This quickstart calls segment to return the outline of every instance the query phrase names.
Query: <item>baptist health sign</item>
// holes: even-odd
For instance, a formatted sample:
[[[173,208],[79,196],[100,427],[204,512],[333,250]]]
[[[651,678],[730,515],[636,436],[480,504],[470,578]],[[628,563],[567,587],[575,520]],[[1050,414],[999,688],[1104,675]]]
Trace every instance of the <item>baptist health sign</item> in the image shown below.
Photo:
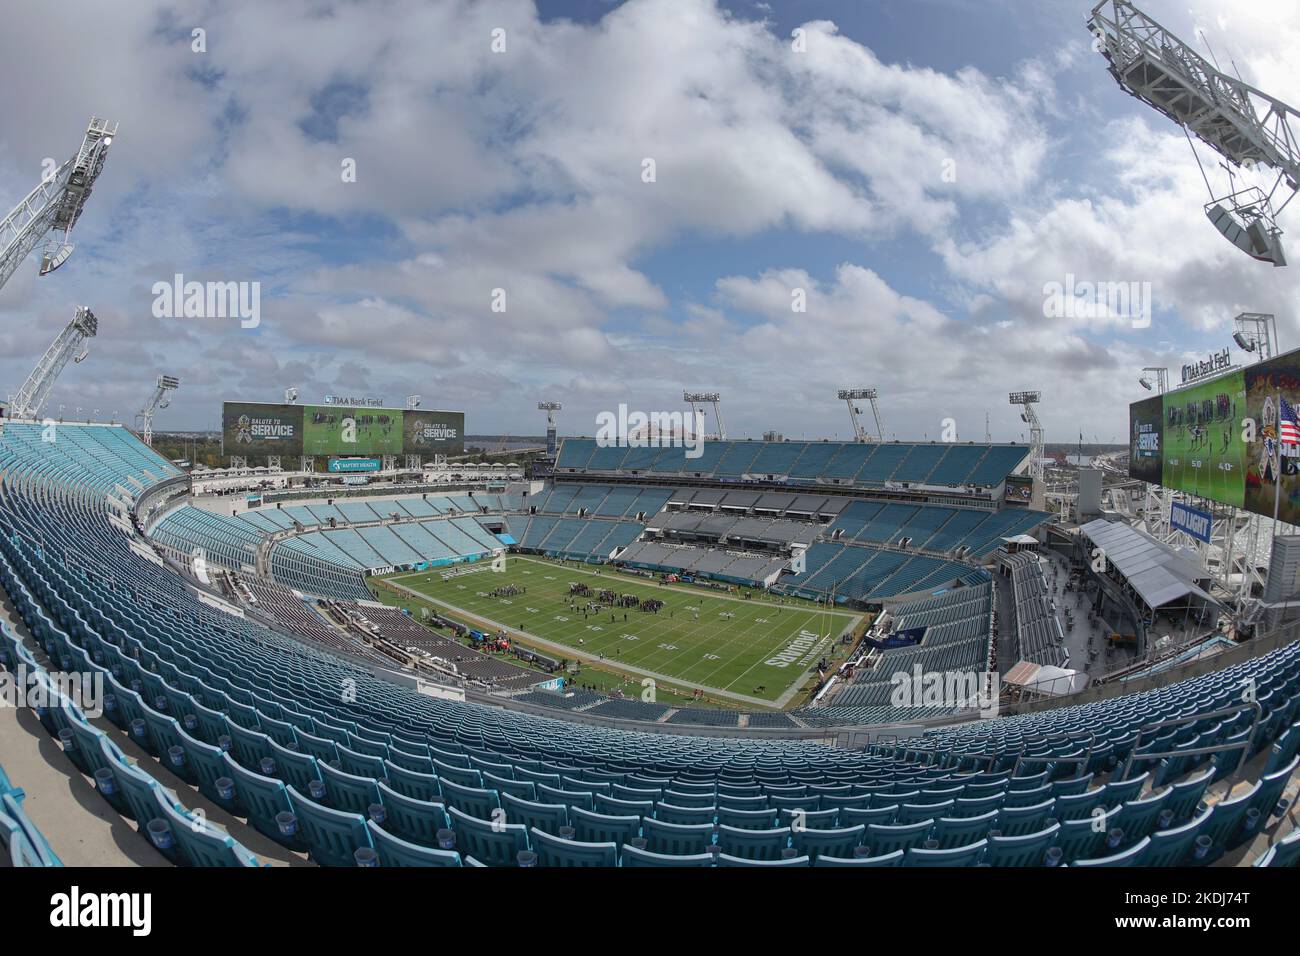
[[[381,466],[380,460],[375,458],[351,458],[343,459],[335,458],[328,461],[328,469],[329,473],[350,473],[379,471]]]
[[[1171,528],[1185,533],[1205,543],[1209,543],[1211,539],[1212,515],[1178,502],[1173,502],[1171,506],[1170,522]]]

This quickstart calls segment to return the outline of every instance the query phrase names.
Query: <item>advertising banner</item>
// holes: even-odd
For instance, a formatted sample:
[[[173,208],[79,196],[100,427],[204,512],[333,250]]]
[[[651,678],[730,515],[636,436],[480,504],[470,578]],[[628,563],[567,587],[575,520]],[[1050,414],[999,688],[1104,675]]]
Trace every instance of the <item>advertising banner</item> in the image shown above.
[[[429,456],[437,454],[458,455],[464,453],[464,412],[425,410],[405,411],[403,421],[403,447],[406,454]]]
[[[1162,466],[1163,432],[1163,396],[1156,396],[1130,405],[1130,461],[1129,476],[1154,484],[1160,484],[1163,476]]]
[[[222,418],[222,451],[225,456],[257,456],[270,455],[297,456],[302,454],[303,407],[283,404],[224,402]]]
[[[1207,512],[1193,508],[1180,502],[1173,502],[1171,506],[1170,525],[1176,530],[1182,531],[1203,542],[1209,543],[1211,539],[1212,523],[1212,515]]]
[[[1130,476],[1270,517],[1277,511],[1279,519],[1290,524],[1300,523],[1300,362],[1300,350],[1294,351],[1130,405]],[[1156,402],[1160,403],[1159,427],[1154,426]],[[1190,523],[1201,523],[1192,515],[1183,515]]]
[[[329,473],[346,473],[375,472],[380,470],[381,466],[380,458],[351,458],[341,459],[335,458],[328,461],[328,469]]]

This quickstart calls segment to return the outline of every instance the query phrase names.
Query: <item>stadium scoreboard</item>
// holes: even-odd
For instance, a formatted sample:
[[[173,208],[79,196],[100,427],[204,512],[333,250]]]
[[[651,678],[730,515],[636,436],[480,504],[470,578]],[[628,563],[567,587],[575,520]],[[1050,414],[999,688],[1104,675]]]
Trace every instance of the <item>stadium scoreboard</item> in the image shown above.
[[[464,412],[341,405],[299,405],[264,403],[224,402],[222,418],[222,454],[252,457],[271,455],[287,456],[374,457],[408,454],[425,456],[462,454],[464,450]]]
[[[1300,349],[1200,381],[1130,405],[1129,476],[1271,518],[1276,503],[1280,520],[1294,524],[1300,521]]]

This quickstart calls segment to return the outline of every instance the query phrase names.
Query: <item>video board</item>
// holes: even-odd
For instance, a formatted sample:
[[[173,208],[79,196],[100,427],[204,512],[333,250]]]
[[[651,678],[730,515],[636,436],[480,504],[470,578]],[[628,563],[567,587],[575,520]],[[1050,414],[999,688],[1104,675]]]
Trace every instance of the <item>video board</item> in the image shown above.
[[[458,455],[464,452],[464,411],[412,410],[344,405],[299,405],[260,403],[227,402],[223,403],[222,428],[223,455],[254,457],[270,455],[379,458],[386,455]]]
[[[343,405],[303,406],[303,453],[307,455],[332,456],[368,456],[401,455],[403,447],[403,410],[371,407],[355,407]]]
[[[462,454],[464,450],[464,412],[428,410],[405,411],[403,433],[403,446],[406,454],[431,455],[435,454],[452,455]]]
[[[1300,349],[1130,405],[1130,476],[1270,517],[1276,504],[1280,520],[1300,524]]]
[[[1129,471],[1130,477],[1137,478],[1152,484],[1161,484],[1163,479],[1162,461],[1163,441],[1163,396],[1156,396],[1130,405],[1130,430]]]
[[[257,456],[270,455],[297,456],[302,454],[303,407],[285,404],[226,402],[223,406],[222,425],[222,453],[226,456]]]

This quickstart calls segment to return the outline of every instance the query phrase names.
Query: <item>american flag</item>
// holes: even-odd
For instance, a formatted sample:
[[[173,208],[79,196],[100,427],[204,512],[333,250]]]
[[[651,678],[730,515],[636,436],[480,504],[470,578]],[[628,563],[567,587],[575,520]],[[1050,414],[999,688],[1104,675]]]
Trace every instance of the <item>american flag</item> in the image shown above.
[[[1300,445],[1300,422],[1295,409],[1283,396],[1280,400],[1279,427],[1279,442],[1283,445]]]

